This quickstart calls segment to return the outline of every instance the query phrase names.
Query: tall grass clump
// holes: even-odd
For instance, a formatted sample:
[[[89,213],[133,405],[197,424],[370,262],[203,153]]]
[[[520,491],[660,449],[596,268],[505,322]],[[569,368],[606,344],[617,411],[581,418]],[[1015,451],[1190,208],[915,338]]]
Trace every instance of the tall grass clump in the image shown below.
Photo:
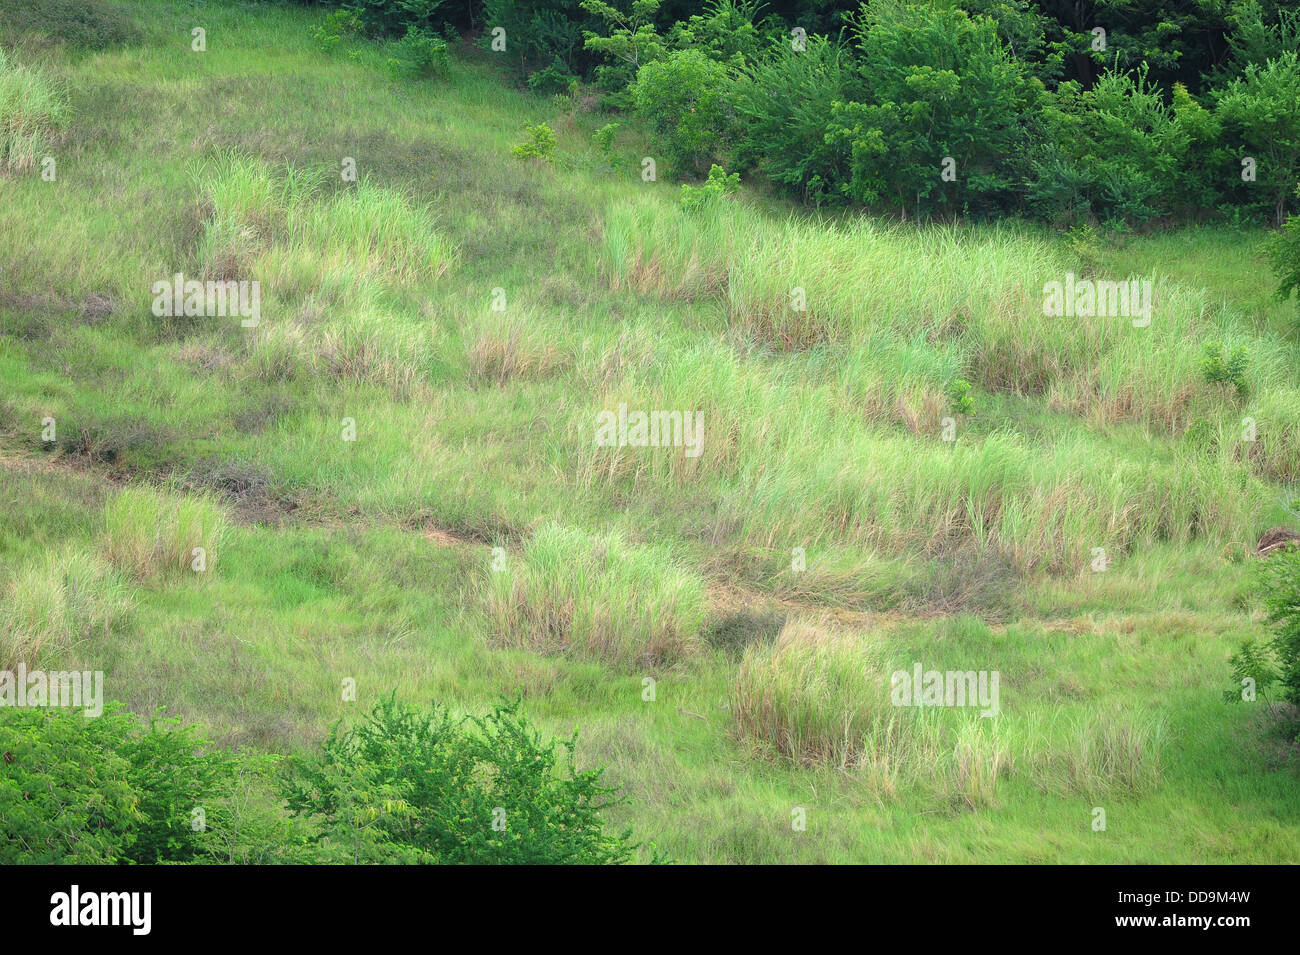
[[[313,170],[289,166],[279,172],[256,160],[229,153],[201,165],[194,174],[209,213],[198,252],[205,274],[217,278],[258,276],[286,299],[324,292],[336,299],[347,296],[365,284],[391,289],[439,278],[455,262],[455,247],[438,230],[432,213],[402,193],[364,180],[346,188],[327,193],[323,174]]]
[[[129,596],[123,583],[105,564],[92,555],[79,550],[70,549],[60,553],[48,555],[44,560],[17,572],[0,594],[0,670],[11,669],[20,663],[31,666],[48,653],[63,654],[76,644],[111,626],[130,606]]]
[[[506,645],[523,647],[544,653],[567,653],[621,665],[664,665],[674,663],[696,649],[706,612],[704,579],[678,566],[665,548],[633,546],[616,533],[595,536],[580,530],[548,523],[537,530],[518,555],[507,555],[504,569],[492,573],[486,588],[486,609],[497,638]]]
[[[816,621],[792,618],[772,645],[750,645],[741,661],[731,687],[730,702],[735,735],[760,753],[805,766],[823,766],[859,772],[880,797],[893,797],[901,783],[926,775],[945,758],[946,743],[938,721],[892,705],[889,668],[879,646],[858,636],[829,628]]]
[[[1039,788],[1049,792],[1095,796],[1115,793],[1132,795],[1145,793],[1156,787],[1162,775],[1162,753],[1168,737],[1166,725],[1161,718],[1142,711],[1125,711],[1115,707],[1091,706],[1080,711],[1053,715],[1050,723],[1039,731],[1030,729],[1025,733],[1028,776]]]
[[[16,64],[0,48],[0,170],[24,172],[34,168],[56,130],[65,123],[67,114],[66,97],[41,70]]]
[[[194,549],[203,548],[202,561],[207,571],[211,571],[217,559],[219,546],[227,528],[227,517],[221,506],[210,497],[199,495],[184,496],[143,487],[129,487],[119,493],[106,504],[104,512],[105,553],[110,565],[141,580],[192,570],[197,556]]]

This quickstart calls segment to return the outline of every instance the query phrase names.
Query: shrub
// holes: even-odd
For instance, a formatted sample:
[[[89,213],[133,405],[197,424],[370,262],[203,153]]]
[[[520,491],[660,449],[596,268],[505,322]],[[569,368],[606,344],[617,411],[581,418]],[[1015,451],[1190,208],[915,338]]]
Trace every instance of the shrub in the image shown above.
[[[373,36],[401,36],[411,29],[432,30],[438,26],[435,16],[445,0],[350,0],[349,6],[355,10],[368,33]]]
[[[1300,55],[1292,51],[1283,54],[1261,66],[1252,64],[1220,94],[1216,112],[1227,134],[1232,135],[1240,146],[1241,156],[1255,158],[1258,180],[1272,206],[1276,224],[1281,225],[1285,219],[1286,205],[1300,175],[1300,111],[1295,107],[1300,100]]]
[[[1273,270],[1279,279],[1277,294],[1283,301],[1295,293],[1300,300],[1300,216],[1291,216],[1277,233],[1271,237],[1266,247],[1267,254]],[[1300,186],[1295,193],[1300,197]]]
[[[1181,165],[1187,150],[1187,133],[1179,126],[1161,91],[1141,71],[1136,73],[1106,72],[1092,89],[1084,89],[1074,82],[1063,83],[1043,113],[1049,138],[1036,157],[1028,196],[1034,208],[1065,219],[1085,210],[1099,217],[1143,222],[1170,208],[1177,189],[1183,186],[1187,174]]]
[[[447,75],[449,68],[448,44],[446,40],[417,27],[410,27],[402,39],[389,45],[391,54],[387,62],[394,75],[411,79],[442,78]]]
[[[363,35],[364,26],[360,18],[352,10],[340,9],[327,14],[323,22],[313,33],[313,39],[327,52],[331,52],[339,48],[346,41],[350,43]]]
[[[1300,706],[1300,548],[1289,547],[1271,555],[1259,564],[1258,578],[1269,620],[1273,627],[1273,632],[1266,646],[1275,667],[1275,673],[1286,698],[1290,703]],[[1266,689],[1266,682],[1259,688]]]
[[[632,105],[627,90],[634,83],[640,67],[668,55],[668,46],[657,30],[654,22],[661,0],[633,0],[626,13],[602,0],[581,0],[582,9],[598,21],[602,21],[608,35],[602,36],[590,29],[583,31],[585,49],[606,57],[608,62],[597,67],[594,72],[597,83],[608,92],[606,106],[623,109]]]
[[[1249,364],[1249,356],[1245,346],[1237,346],[1225,357],[1223,345],[1219,342],[1209,342],[1204,345],[1201,363],[1202,376],[1208,384],[1229,384],[1234,386],[1239,397],[1245,398],[1250,391],[1245,376]]]
[[[606,832],[602,813],[617,802],[616,789],[601,784],[602,770],[578,771],[573,757],[577,738],[546,741],[519,711],[517,703],[499,705],[485,717],[453,718],[443,705],[419,710],[390,698],[377,703],[365,719],[350,728],[336,723],[317,758],[297,762],[285,790],[291,811],[320,820],[323,859],[352,862],[413,862],[443,864],[616,864],[628,861],[636,848],[627,831],[617,835]]]
[[[724,158],[736,137],[735,84],[726,66],[711,59],[697,49],[672,52],[663,59],[640,67],[632,93],[636,111],[647,124],[670,159],[679,169],[692,174],[702,174],[716,160]]]
[[[593,145],[611,168],[616,169],[623,165],[623,159],[615,150],[614,142],[621,125],[617,123],[609,123],[594,132],[592,136]]]
[[[579,0],[549,0],[544,4],[531,3],[526,0],[485,0],[483,8],[484,31],[481,43],[491,45],[494,29],[499,27],[505,31],[506,43],[504,54],[521,74],[541,66],[552,67],[558,62],[563,70],[574,73],[578,70],[578,56],[582,48],[582,27],[590,21],[582,12]]]
[[[948,394],[950,401],[950,409],[953,414],[969,415],[974,412],[974,400],[970,383],[960,378],[954,380],[949,387]]]
[[[0,48],[0,170],[8,169],[17,172],[27,171],[36,165],[39,157],[49,146],[50,137],[65,123],[67,110],[65,97],[41,71],[13,63]]]
[[[534,158],[547,162],[553,162],[557,143],[554,130],[545,122],[534,125],[525,125],[526,138],[524,142],[511,147],[511,152],[516,156],[523,159]]]
[[[712,208],[739,190],[739,173],[728,175],[719,165],[713,165],[705,182],[698,186],[683,184],[681,188],[680,201],[681,208],[688,213],[697,212]]]
[[[487,611],[499,638],[506,643],[545,652],[575,652],[581,656],[629,665],[636,663],[654,665],[673,662],[695,649],[705,614],[704,583],[700,577],[678,567],[661,547],[632,547],[617,535],[591,536],[579,530],[549,524],[538,529],[519,556],[508,558],[506,569],[492,574],[486,590]]]
[[[105,506],[106,557],[111,565],[144,581],[162,574],[185,572],[194,566],[194,548],[203,548],[205,569],[210,570],[217,556],[216,552],[227,526],[226,514],[216,502],[204,495],[179,496],[141,487],[131,487],[123,490]]]
[[[550,93],[556,95],[563,95],[574,89],[579,82],[579,78],[557,57],[549,66],[531,73],[527,80],[528,87],[533,91],[540,94]]]
[[[1027,118],[1038,110],[1042,87],[1006,49],[992,19],[968,16],[963,10],[901,0],[883,0],[865,7],[853,24],[866,91],[863,101],[844,102],[834,109],[828,135],[847,155],[851,175],[844,187],[850,197],[869,204],[885,204],[904,213],[981,211],[1010,203],[1020,179],[1019,160],[1031,136]],[[940,174],[950,170],[956,178],[945,181]]]
[[[144,730],[136,717],[111,704],[101,716],[88,720],[80,710],[66,711],[55,708],[0,708],[0,839],[0,864],[85,864],[191,862],[200,859],[210,828],[193,826],[195,809],[214,809],[228,795],[235,779],[236,759],[222,750],[211,750],[207,741],[174,721],[154,721]]]
[[[745,134],[738,146],[737,160],[744,166],[757,165],[775,183],[814,203],[840,202],[848,198],[843,190],[849,178],[847,149],[826,138],[834,112],[834,103],[861,97],[861,85],[850,54],[824,37],[812,36],[802,52],[785,43],[747,69],[744,83],[739,86],[736,107]]]

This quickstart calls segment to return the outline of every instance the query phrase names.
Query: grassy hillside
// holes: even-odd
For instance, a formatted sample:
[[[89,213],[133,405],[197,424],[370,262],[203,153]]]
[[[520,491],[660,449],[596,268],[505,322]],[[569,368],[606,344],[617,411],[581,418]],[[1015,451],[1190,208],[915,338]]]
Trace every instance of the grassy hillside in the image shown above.
[[[58,178],[15,168],[0,177],[0,656],[51,667],[105,670],[108,695],[142,714],[161,704],[231,745],[288,754],[314,747],[332,722],[390,692],[477,712],[511,695],[549,732],[579,731],[582,763],[605,766],[630,798],[615,817],[682,862],[1286,862],[1300,854],[1300,793],[1293,754],[1261,731],[1266,705],[1225,705],[1228,653],[1263,626],[1246,553],[1285,513],[1300,473],[1300,362],[1294,306],[1274,302],[1258,234],[1206,227],[1117,240],[1067,237],[1034,226],[916,226],[793,210],[752,187],[714,211],[684,213],[675,183],[641,181],[646,144],[624,129],[612,170],[589,138],[609,118],[511,89],[489,53],[459,48],[445,81],[392,80],[379,48],[329,56],[310,39],[320,15],[295,8],[139,2],[136,37],[91,53],[23,38],[9,53],[67,90],[69,116],[50,147]],[[1001,715],[890,707],[889,673],[924,667],[1000,672]],[[1041,288],[1067,274],[1154,282],[1153,321],[1045,317]],[[174,275],[261,282],[261,319],[154,317],[152,285]],[[702,449],[597,446],[597,416],[620,407],[699,412]],[[1202,346],[1246,347],[1248,393],[1204,380]],[[517,159],[509,150],[539,120],[558,132],[556,162]],[[958,380],[970,383],[974,409],[955,408]],[[190,50],[192,27],[206,29],[206,52]]]

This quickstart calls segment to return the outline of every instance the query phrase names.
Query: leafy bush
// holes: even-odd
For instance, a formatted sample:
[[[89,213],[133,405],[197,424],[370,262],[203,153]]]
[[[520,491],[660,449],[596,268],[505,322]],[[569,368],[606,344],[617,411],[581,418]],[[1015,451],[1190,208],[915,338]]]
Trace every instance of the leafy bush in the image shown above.
[[[1086,210],[1099,217],[1143,222],[1169,208],[1176,190],[1184,185],[1186,172],[1182,165],[1188,138],[1162,94],[1141,71],[1137,73],[1106,72],[1092,89],[1084,90],[1076,82],[1063,83],[1042,114],[1051,138],[1034,162],[1030,204],[1050,215],[1065,218]]]
[[[1025,152],[1031,133],[1026,119],[1037,111],[1043,88],[1005,48],[993,19],[971,17],[960,9],[935,7],[910,0],[883,0],[865,7],[853,22],[865,90],[863,100],[836,105],[827,136],[844,151],[851,174],[842,188],[849,197],[868,204],[882,204],[906,213],[983,211],[1011,203],[1022,172],[1016,162]]]
[[[1272,207],[1276,224],[1281,225],[1285,218],[1287,202],[1300,176],[1300,91],[1300,55],[1292,51],[1270,60],[1263,66],[1252,64],[1220,94],[1216,113],[1227,135],[1231,135],[1240,146],[1241,156],[1256,159],[1258,181]]]
[[[1239,679],[1248,676],[1255,680],[1260,691],[1264,691],[1273,683],[1280,683],[1287,701],[1300,707],[1300,548],[1292,546],[1276,552],[1259,563],[1258,580],[1273,633],[1266,642],[1248,642],[1233,659],[1234,672]],[[1225,694],[1227,699],[1240,699],[1240,689]]]
[[[626,90],[635,82],[640,67],[668,55],[669,47],[657,30],[654,19],[662,0],[633,0],[626,13],[603,0],[582,0],[582,9],[602,24],[607,35],[598,34],[592,29],[583,30],[584,48],[605,58],[607,62],[596,67],[594,74],[597,81],[608,93],[605,105],[612,108],[629,108],[632,101]]]
[[[687,212],[698,212],[715,206],[738,191],[740,177],[738,173],[727,175],[719,165],[713,165],[705,182],[698,186],[683,184],[681,188],[680,203],[682,209]]]
[[[364,33],[364,26],[360,18],[351,10],[341,9],[328,13],[321,25],[313,32],[313,39],[327,52],[333,52],[346,42],[354,41]]]
[[[0,48],[0,168],[20,172],[32,169],[38,163],[38,158],[48,147],[55,130],[64,124],[67,110],[65,97],[40,70],[15,64]]]
[[[950,409],[953,414],[968,415],[973,414],[975,405],[970,383],[960,378],[954,380],[949,387],[948,394],[950,401]]]
[[[389,45],[391,55],[388,59],[389,68],[395,75],[412,79],[441,78],[447,75],[449,68],[448,44],[446,40],[417,27],[410,27],[402,39]]]
[[[1278,232],[1270,238],[1266,250],[1273,269],[1279,279],[1278,296],[1283,299],[1289,298],[1294,292],[1300,299],[1300,216],[1291,216]],[[1300,186],[1295,193],[1300,197]]]
[[[527,136],[524,142],[511,147],[512,154],[522,159],[535,158],[547,162],[553,162],[557,142],[553,129],[545,122],[534,125],[525,125],[525,132]]]
[[[337,723],[323,745],[321,757],[296,763],[285,792],[292,812],[320,819],[322,859],[352,862],[507,864],[616,864],[628,861],[636,848],[628,831],[615,835],[605,831],[603,812],[617,802],[616,789],[601,784],[602,770],[578,771],[573,760],[576,735],[566,740],[545,740],[518,711],[518,703],[500,705],[485,717],[453,718],[443,705],[419,710],[390,698],[377,703],[365,719],[350,728]]]
[[[569,92],[579,83],[579,79],[557,56],[551,65],[530,74],[527,80],[528,87],[535,92],[540,93],[563,94]]]
[[[55,708],[0,708],[0,864],[80,863],[85,864],[191,862],[201,859],[209,824],[196,826],[194,810],[217,807],[233,785],[237,760],[223,750],[210,750],[207,741],[174,721],[155,721],[143,730],[137,718],[112,704],[98,717],[88,719],[80,710],[66,711]]]
[[[747,69],[745,82],[740,86],[736,105],[744,135],[738,149],[738,161],[745,166],[757,165],[774,182],[811,202],[841,202],[848,198],[843,188],[849,179],[848,152],[842,145],[829,141],[826,135],[834,114],[834,104],[863,96],[851,55],[824,37],[810,37],[805,50],[797,51],[786,43]]]
[[[444,0],[349,0],[348,6],[355,10],[369,35],[380,37],[403,36],[409,29],[432,30],[438,26],[435,16],[443,5]]]
[[[1246,346],[1238,346],[1225,356],[1223,345],[1219,342],[1209,342],[1204,345],[1201,366],[1203,378],[1208,384],[1229,384],[1235,387],[1239,397],[1246,397],[1249,391],[1249,386],[1244,375],[1250,363]]]
[[[637,113],[647,124],[673,163],[687,173],[701,174],[716,160],[724,158],[736,138],[735,83],[726,67],[696,50],[672,52],[663,59],[640,67],[632,94]]]
[[[549,0],[543,5],[524,0],[484,0],[483,15],[486,27],[481,43],[489,46],[493,39],[492,30],[499,27],[505,31],[505,57],[522,74],[540,67],[551,67],[558,61],[567,72],[577,74],[580,68],[579,55],[582,49],[582,29],[589,21],[578,0]]]
[[[592,136],[593,143],[600,155],[604,158],[611,168],[619,168],[623,163],[623,158],[615,152],[614,141],[621,126],[617,123],[609,123],[594,132]]]

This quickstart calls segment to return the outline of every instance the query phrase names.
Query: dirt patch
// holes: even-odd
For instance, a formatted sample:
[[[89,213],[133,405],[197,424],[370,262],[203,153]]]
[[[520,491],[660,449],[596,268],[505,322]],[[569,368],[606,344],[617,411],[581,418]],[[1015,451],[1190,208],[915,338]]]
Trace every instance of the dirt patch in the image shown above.
[[[1256,553],[1260,557],[1266,557],[1274,553],[1300,545],[1300,533],[1281,526],[1272,528],[1264,533],[1259,540]]]

